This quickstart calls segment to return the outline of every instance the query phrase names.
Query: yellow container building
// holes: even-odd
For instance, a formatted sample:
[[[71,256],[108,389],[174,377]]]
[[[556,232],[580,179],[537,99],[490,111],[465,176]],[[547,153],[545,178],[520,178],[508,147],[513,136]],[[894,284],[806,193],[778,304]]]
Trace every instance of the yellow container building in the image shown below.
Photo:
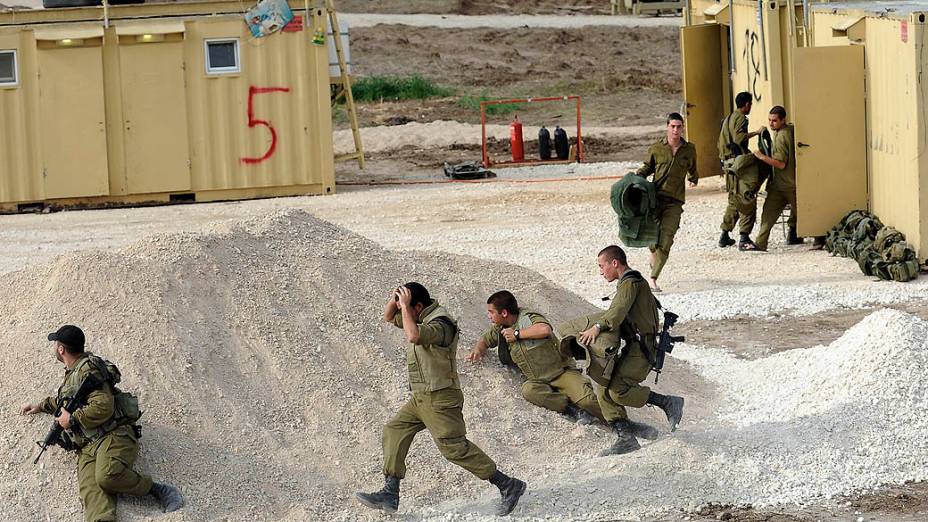
[[[770,106],[783,105],[796,128],[799,235],[824,235],[849,209],[868,208],[885,223],[902,231],[924,261],[928,254],[928,106],[928,91],[920,71],[928,65],[925,32],[928,1],[825,3],[806,3],[780,0],[716,2],[697,0],[691,6],[691,24],[683,28],[681,37],[689,138],[699,144],[706,173],[718,173],[716,146],[720,122],[731,109],[735,92],[751,92],[755,106],[749,118],[751,131],[764,124]]]
[[[36,204],[69,205],[100,205],[187,200],[206,201],[303,194],[323,194],[335,191],[327,47],[312,42],[315,29],[325,30],[324,12],[291,4],[297,21],[285,30],[258,39],[251,36],[239,2],[196,2],[16,11],[0,15],[0,210],[13,211]]]

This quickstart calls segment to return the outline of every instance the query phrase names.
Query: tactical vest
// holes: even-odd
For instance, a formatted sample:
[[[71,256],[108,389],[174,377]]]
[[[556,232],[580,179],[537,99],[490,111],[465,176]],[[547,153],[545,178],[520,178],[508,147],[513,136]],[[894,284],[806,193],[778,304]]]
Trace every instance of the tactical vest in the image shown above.
[[[74,396],[84,378],[91,373],[97,374],[104,386],[108,386],[114,398],[114,413],[108,421],[94,428],[79,426],[75,429],[66,430],[65,433],[73,445],[79,448],[100,438],[120,426],[133,424],[141,417],[137,398],[130,393],[122,391],[115,386],[121,379],[121,374],[116,366],[108,361],[88,352],[86,356],[80,359],[71,371],[67,375],[65,381],[59,389],[57,396],[58,405],[62,403],[64,398]]]
[[[611,205],[617,216],[619,228],[619,237],[624,245],[630,247],[644,247],[655,244],[658,240],[660,224],[655,215],[658,188],[654,183],[632,173],[628,173],[619,181],[613,184],[610,195]]]
[[[528,379],[549,382],[561,375],[570,365],[566,358],[561,355],[554,335],[544,339],[520,339],[510,345],[510,352],[512,360],[520,369]],[[526,311],[520,313],[517,327],[521,330],[529,328],[533,324]]]
[[[825,247],[831,254],[855,259],[864,274],[886,280],[905,282],[917,278],[920,271],[920,265],[915,250],[906,242],[903,234],[892,227],[885,227],[877,217],[864,210],[856,210],[848,213],[827,235]]]
[[[410,388],[413,392],[430,392],[447,388],[460,389],[460,384],[456,366],[456,351],[459,337],[456,321],[440,306],[435,302],[423,311],[425,315],[421,317],[419,323],[425,325],[433,321],[440,319],[447,321],[455,327],[454,337],[448,346],[410,344],[407,350],[407,360],[409,384]]]

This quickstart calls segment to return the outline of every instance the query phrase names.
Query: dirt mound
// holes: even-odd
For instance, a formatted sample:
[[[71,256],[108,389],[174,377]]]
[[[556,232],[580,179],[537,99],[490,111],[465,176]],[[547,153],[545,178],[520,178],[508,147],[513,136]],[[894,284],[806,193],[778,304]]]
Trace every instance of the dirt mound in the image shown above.
[[[88,348],[119,364],[125,387],[139,394],[145,411],[140,469],[178,484],[188,497],[188,507],[164,520],[274,519],[293,520],[355,519],[370,516],[350,498],[354,490],[380,485],[381,427],[406,397],[404,344],[398,331],[380,321],[387,290],[407,280],[420,280],[461,319],[462,350],[470,347],[485,326],[484,296],[502,287],[512,289],[528,306],[546,311],[555,322],[592,310],[591,306],[528,269],[465,257],[388,251],[363,238],[296,210],[191,233],[158,236],[114,252],[89,252],[60,257],[48,265],[3,275],[4,300],[0,304],[0,342],[7,347],[0,356],[5,375],[0,399],[6,419],[0,437],[9,460],[0,469],[0,512],[6,520],[80,520],[73,459],[55,448],[35,470],[30,461],[50,419],[44,415],[30,421],[14,414],[19,403],[53,393],[61,375],[43,335],[63,323],[80,324],[88,334]],[[461,362],[470,435],[507,470],[524,476],[592,454],[610,439],[600,428],[576,428],[558,416],[525,403],[518,394],[518,379],[492,363],[477,367]],[[411,473],[404,483],[403,510],[414,513],[442,498],[459,496],[489,510],[493,505],[492,489],[444,461],[425,434],[418,437],[409,460]],[[156,513],[153,501],[128,499],[121,503],[121,520],[142,520]]]

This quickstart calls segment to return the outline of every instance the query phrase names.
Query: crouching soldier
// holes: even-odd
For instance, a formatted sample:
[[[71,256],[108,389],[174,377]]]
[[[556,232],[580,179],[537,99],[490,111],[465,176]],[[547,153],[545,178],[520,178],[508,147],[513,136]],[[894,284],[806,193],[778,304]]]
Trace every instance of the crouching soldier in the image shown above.
[[[586,347],[599,359],[614,361],[595,371],[591,366],[589,375],[599,384],[598,397],[603,414],[617,436],[616,442],[609,448],[601,452],[600,456],[624,454],[641,448],[637,438],[654,439],[659,435],[654,427],[629,420],[626,407],[640,408],[648,404],[661,408],[667,416],[671,431],[675,430],[682,417],[684,401],[682,397],[664,395],[654,392],[640,384],[648,375],[657,350],[656,335],[659,331],[658,306],[646,280],[640,273],[629,268],[625,252],[618,246],[613,245],[603,249],[597,257],[601,274],[609,283],[619,279],[616,296],[608,310],[570,321],[561,328],[562,350],[574,353]],[[621,339],[626,342],[621,352],[616,353]]]
[[[487,301],[487,317],[493,325],[478,341],[467,359],[473,362],[481,361],[490,347],[498,347],[501,362],[517,366],[527,379],[521,386],[522,395],[529,403],[563,414],[579,424],[591,424],[596,418],[602,419],[602,413],[590,382],[574,366],[571,360],[561,354],[550,323],[543,315],[534,312],[521,310],[515,297],[509,291],[503,290],[491,295]]]
[[[63,406],[55,420],[63,429],[63,446],[69,446],[78,452],[78,477],[79,493],[84,509],[84,517],[87,522],[116,521],[117,495],[154,496],[165,512],[177,511],[183,504],[182,496],[176,488],[166,484],[153,482],[151,477],[132,470],[139,451],[137,427],[135,423],[140,415],[134,398],[114,387],[119,381],[119,372],[115,366],[85,350],[85,335],[79,327],[67,325],[48,335],[48,340],[53,342],[56,359],[66,367],[64,381],[55,397],[47,397],[38,404],[26,404],[20,409],[20,414],[29,415],[40,413],[55,414],[64,401],[74,396],[86,379],[93,378],[99,384],[71,414]]]
[[[526,488],[526,484],[499,471],[495,463],[477,446],[466,438],[466,428],[462,411],[464,400],[456,365],[458,330],[457,324],[440,304],[431,298],[425,287],[418,283],[410,282],[394,290],[385,307],[384,319],[402,330],[410,344],[407,350],[408,378],[412,396],[400,410],[384,427],[383,443],[385,486],[375,493],[356,493],[358,500],[366,506],[392,513],[397,511],[399,502],[399,484],[406,474],[405,460],[414,436],[425,428],[429,431],[439,450],[446,459],[464,468],[482,480],[487,480],[499,489],[502,499],[497,513],[502,517],[513,510]]]

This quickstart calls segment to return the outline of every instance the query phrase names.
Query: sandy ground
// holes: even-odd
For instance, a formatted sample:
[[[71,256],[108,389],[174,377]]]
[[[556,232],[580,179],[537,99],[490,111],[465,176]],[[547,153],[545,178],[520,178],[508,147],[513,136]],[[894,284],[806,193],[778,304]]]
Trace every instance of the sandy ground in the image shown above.
[[[526,27],[549,28],[579,28],[593,26],[624,27],[679,27],[682,23],[682,17],[664,16],[657,17],[613,16],[601,16],[579,15],[566,17],[555,15],[460,15],[416,14],[391,14],[345,13],[339,18],[346,20],[351,27],[366,27],[385,24],[397,24],[418,27],[435,27],[444,29],[459,28],[481,28],[486,27],[502,29],[516,29]]]

